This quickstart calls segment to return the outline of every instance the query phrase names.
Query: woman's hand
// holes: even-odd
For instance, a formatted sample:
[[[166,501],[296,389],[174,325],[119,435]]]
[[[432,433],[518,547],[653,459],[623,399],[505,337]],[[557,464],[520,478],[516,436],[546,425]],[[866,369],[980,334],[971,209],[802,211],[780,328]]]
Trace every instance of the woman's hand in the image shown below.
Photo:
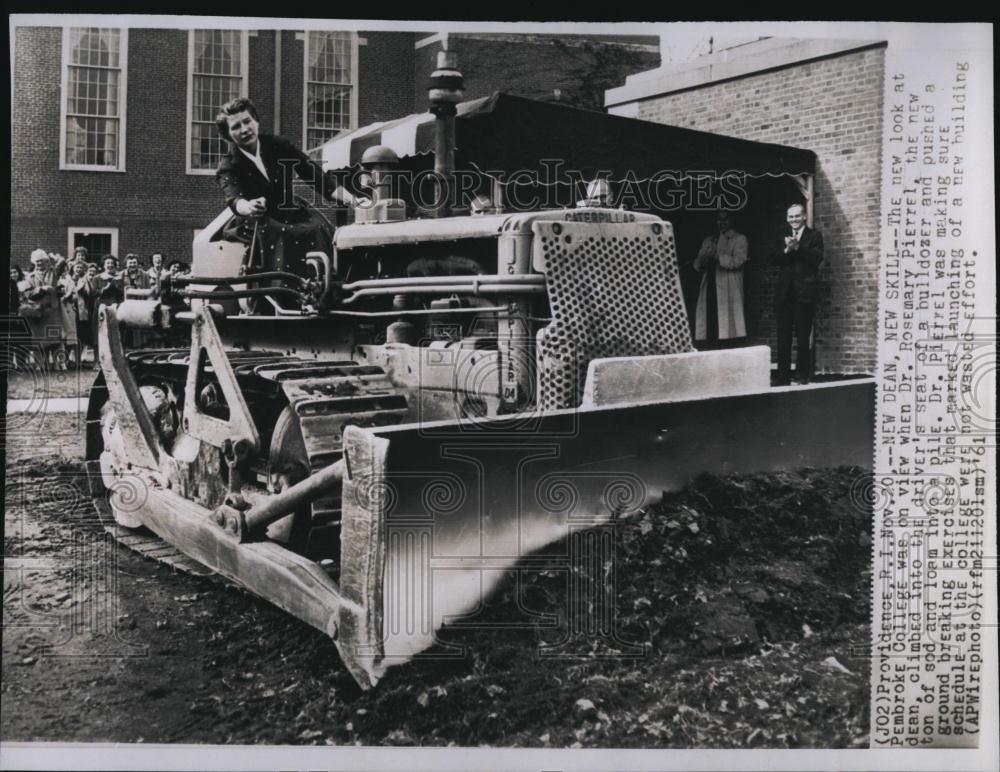
[[[252,200],[241,199],[236,202],[235,207],[236,212],[242,216],[259,218],[264,216],[266,212],[266,200],[263,196]]]
[[[368,197],[354,195],[344,187],[337,185],[330,197],[331,200],[336,201],[346,206],[357,208],[366,208],[371,206],[371,201]]]

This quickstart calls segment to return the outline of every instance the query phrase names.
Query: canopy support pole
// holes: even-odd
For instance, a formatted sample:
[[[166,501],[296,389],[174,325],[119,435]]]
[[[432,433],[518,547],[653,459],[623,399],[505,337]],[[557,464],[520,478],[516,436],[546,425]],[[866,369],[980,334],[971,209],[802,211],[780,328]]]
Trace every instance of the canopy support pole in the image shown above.
[[[813,174],[806,174],[804,175],[795,175],[793,178],[800,192],[805,199],[807,220],[806,225],[811,228],[813,227],[814,209],[813,205],[814,191],[814,180],[815,178]]]
[[[275,32],[275,63],[274,70],[275,76],[274,87],[274,98],[273,131],[275,135],[280,134],[281,130],[281,112],[280,108],[282,93],[281,65],[282,57],[282,30],[278,28]]]

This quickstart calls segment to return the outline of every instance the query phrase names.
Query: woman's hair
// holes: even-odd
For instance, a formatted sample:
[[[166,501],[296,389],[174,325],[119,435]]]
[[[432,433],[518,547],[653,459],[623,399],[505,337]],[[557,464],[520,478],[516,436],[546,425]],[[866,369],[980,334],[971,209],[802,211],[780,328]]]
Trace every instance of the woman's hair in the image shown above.
[[[246,110],[256,121],[260,121],[256,107],[252,101],[247,97],[240,97],[230,101],[223,105],[216,117],[216,125],[219,136],[225,140],[231,141],[228,126],[228,118]]]
[[[24,273],[20,266],[16,265],[12,265],[11,268],[12,271],[16,272],[19,281],[24,279]]]

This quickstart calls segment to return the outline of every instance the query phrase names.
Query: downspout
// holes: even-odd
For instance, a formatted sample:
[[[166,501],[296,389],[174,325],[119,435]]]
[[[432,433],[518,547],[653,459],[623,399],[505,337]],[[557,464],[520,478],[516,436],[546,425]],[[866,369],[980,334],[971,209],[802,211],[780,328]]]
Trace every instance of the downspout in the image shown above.
[[[813,199],[814,195],[814,180],[815,178],[813,174],[808,174],[806,177],[806,202],[807,226],[813,229],[814,211]]]

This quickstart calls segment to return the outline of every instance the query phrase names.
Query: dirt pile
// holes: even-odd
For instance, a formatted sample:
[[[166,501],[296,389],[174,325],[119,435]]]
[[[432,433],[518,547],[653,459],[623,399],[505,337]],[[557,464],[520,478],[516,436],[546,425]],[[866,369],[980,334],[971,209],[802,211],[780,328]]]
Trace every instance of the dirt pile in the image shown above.
[[[864,657],[870,614],[870,514],[866,505],[851,498],[863,474],[857,468],[723,478],[706,475],[647,510],[621,519],[607,530],[614,540],[613,559],[586,560],[569,568],[570,577],[551,571],[521,571],[477,618],[473,629],[444,629],[441,639],[470,653],[466,661],[417,662],[391,672],[372,698],[381,706],[353,724],[363,731],[386,732],[386,718],[404,716],[412,737],[458,736],[458,743],[707,747],[774,746],[849,746],[867,737],[867,663]],[[413,710],[404,703],[409,694],[440,706],[441,711]],[[513,625],[531,616],[543,623],[526,632]],[[579,709],[578,700],[586,699],[597,711]],[[442,726],[446,703],[455,710]],[[562,544],[551,551],[555,557],[566,552]]]

